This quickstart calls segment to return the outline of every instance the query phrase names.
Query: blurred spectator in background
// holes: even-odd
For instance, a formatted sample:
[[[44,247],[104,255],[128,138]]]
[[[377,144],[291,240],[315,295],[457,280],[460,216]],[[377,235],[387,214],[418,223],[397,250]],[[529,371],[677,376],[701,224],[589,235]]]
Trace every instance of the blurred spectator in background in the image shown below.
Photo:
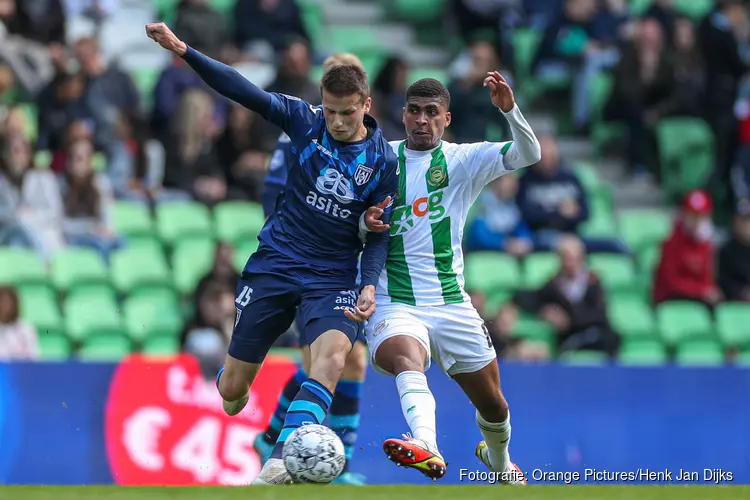
[[[705,63],[706,87],[706,118],[714,131],[716,143],[716,157],[717,169],[714,176],[714,182],[726,182],[729,171],[738,147],[738,122],[733,111],[739,88],[741,79],[748,71],[748,64],[740,57],[739,40],[748,38],[748,13],[743,0],[717,0],[716,9],[702,20],[699,26],[699,43]]]
[[[181,0],[177,8],[177,13],[173,28],[174,33],[187,44],[213,57],[219,57],[222,50],[232,37],[223,17],[210,6],[209,0]]]
[[[503,305],[497,312],[494,318],[485,324],[492,339],[493,346],[498,356],[505,360],[515,360],[533,362],[548,360],[551,356],[549,345],[545,343],[519,337],[513,335],[514,329],[517,322],[519,313],[517,308],[512,305]]]
[[[489,188],[482,193],[475,207],[477,211],[475,216],[470,223],[467,233],[467,251],[475,251],[486,250],[503,251],[518,257],[522,257],[533,250],[533,234],[522,217],[521,211],[516,202],[516,197],[518,190],[518,178],[516,174],[511,172],[504,175],[490,183]]]
[[[295,35],[303,38],[309,42],[310,38],[306,30],[299,7],[295,0],[237,0],[234,11],[235,26],[234,41],[236,45],[259,58],[270,62],[274,61],[274,53],[282,51],[288,44],[288,38]]]
[[[89,140],[79,139],[69,145],[66,172],[60,176],[60,183],[64,209],[63,230],[68,244],[90,247],[98,251],[107,263],[111,252],[120,247],[121,243],[115,234],[112,222],[112,204],[114,199],[110,183],[106,176],[95,172],[93,166],[93,145]]]
[[[48,151],[57,152],[64,156],[64,152],[67,145],[69,126],[74,122],[79,121],[93,134],[93,115],[83,97],[85,82],[84,76],[79,73],[74,74],[59,74],[41,94],[38,103],[38,135],[36,149],[40,151]],[[59,171],[64,169],[64,162],[52,165],[54,170]]]
[[[171,128],[171,137],[166,148],[166,163],[163,184],[166,191],[158,196],[174,198],[190,197],[207,204],[212,205],[226,197],[227,189],[224,173],[218,160],[213,142],[218,131],[213,109],[213,100],[208,93],[197,90],[190,90],[184,93],[177,113],[172,119]]]
[[[115,138],[108,149],[109,153],[106,172],[111,184],[115,197],[121,199],[146,200],[151,196],[151,192],[163,174],[163,165],[157,165],[149,164],[146,155],[147,132],[148,128],[144,119],[140,117],[130,116],[121,112],[118,116]]]
[[[627,148],[631,172],[637,176],[646,172],[648,146],[653,142],[652,130],[659,120],[665,117],[685,111],[690,100],[696,96],[684,94],[691,89],[678,87],[675,62],[665,45],[662,28],[657,20],[648,18],[641,21],[636,39],[625,50],[621,59],[613,71],[614,87],[604,112],[606,119],[623,122],[628,127],[629,137]]]
[[[589,203],[587,194],[577,176],[571,171],[560,157],[557,142],[553,136],[539,134],[542,156],[541,161],[527,169],[520,179],[517,201],[523,218],[534,234],[534,247],[536,251],[549,251],[557,247],[559,238],[566,233],[577,234],[581,224],[589,219]],[[621,253],[626,251],[624,245],[615,239],[592,237],[585,237],[584,241],[588,252],[604,252]]]
[[[515,54],[511,36],[514,25],[518,22],[523,10],[522,0],[453,0],[453,12],[458,25],[460,35],[465,42],[470,44],[475,40],[478,33],[486,33],[490,36],[484,36],[485,39],[491,40],[491,46],[503,62],[506,70],[513,71],[515,67]]]
[[[674,224],[672,234],[662,245],[660,258],[655,273],[653,288],[653,300],[655,304],[670,300],[690,300],[702,302],[711,307],[719,303],[723,298],[722,293],[716,282],[714,270],[714,260],[713,229],[711,219],[713,203],[708,193],[702,190],[694,190],[685,195],[682,208]]]
[[[198,299],[198,307],[191,322],[187,324],[181,335],[181,351],[195,356],[199,361],[205,379],[215,378],[224,362],[236,315],[235,300],[235,290],[218,282],[213,282],[203,290]]]
[[[259,202],[267,169],[268,154],[264,151],[269,147],[263,137],[265,125],[258,115],[243,106],[235,104],[230,109],[226,127],[216,143],[217,158],[224,171],[228,186],[228,198]]]
[[[679,17],[675,21],[672,41],[674,46],[674,66],[676,83],[683,98],[681,102],[681,113],[689,115],[700,116],[703,111],[703,104],[705,100],[705,65],[697,43],[695,27],[689,18]]]
[[[723,245],[719,252],[717,263],[718,267],[718,283],[727,301],[737,301],[750,302],[750,204],[744,203],[739,205],[734,215],[730,240]]]
[[[12,102],[15,97],[15,79],[11,68],[4,64],[0,64],[0,121],[4,120],[8,111],[8,107]]]
[[[55,43],[64,45],[66,41],[66,32],[65,27],[66,19],[61,0],[23,0],[15,2],[15,8],[12,16],[3,20],[9,34],[18,35],[29,40],[46,45]],[[14,0],[0,0],[4,4],[14,3]],[[6,9],[0,9],[1,12]]]
[[[517,307],[529,313],[536,314],[551,325],[557,333],[557,346],[558,354],[568,351],[587,350],[600,351],[615,357],[620,345],[620,337],[612,328],[608,319],[608,312],[605,291],[597,274],[587,267],[585,248],[582,242],[575,236],[569,235],[560,239],[557,250],[560,258],[560,270],[545,286],[537,290],[517,292],[510,307]]]
[[[0,361],[36,361],[39,357],[39,348],[38,333],[34,327],[20,319],[19,299],[14,288],[7,286],[0,286]]]
[[[662,30],[664,39],[670,44],[675,40],[676,23],[679,16],[674,7],[674,0],[654,0],[642,18],[655,20],[660,26]]]
[[[607,9],[601,10],[597,0],[565,0],[563,8],[557,17],[547,25],[541,42],[533,62],[533,72],[542,80],[552,81],[567,78],[572,79],[572,107],[574,125],[581,132],[586,131],[589,121],[591,87],[596,76],[602,71],[609,69],[615,65],[619,57],[616,45],[621,27],[625,26],[624,19],[611,13]]]
[[[8,136],[0,136],[0,244],[7,244],[35,249],[46,260],[57,250],[63,247],[64,243],[60,227],[62,214],[62,202],[59,188],[53,173],[48,170],[31,168],[31,147],[23,137],[18,135]]]
[[[379,119],[378,123],[381,128],[383,136],[390,141],[404,139],[404,126],[402,122],[405,95],[407,87],[409,67],[407,61],[397,56],[391,56],[385,62],[378,73],[372,86],[372,100],[377,103]]]
[[[457,80],[452,81],[448,86],[451,97],[451,120],[450,129],[454,142],[461,143],[481,142],[487,139],[487,133],[488,125],[493,124],[501,128],[505,137],[510,134],[507,121],[493,106],[488,105],[487,89],[482,85],[489,71],[499,71],[512,87],[513,83],[512,76],[503,66],[493,45],[485,41],[480,41],[472,44],[470,48],[471,63]]]

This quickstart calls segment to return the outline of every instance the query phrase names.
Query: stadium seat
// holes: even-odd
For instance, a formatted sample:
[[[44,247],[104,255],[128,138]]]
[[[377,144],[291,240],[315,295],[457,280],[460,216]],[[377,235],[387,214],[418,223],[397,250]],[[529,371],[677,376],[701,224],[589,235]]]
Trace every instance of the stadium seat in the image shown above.
[[[158,82],[163,68],[155,67],[150,67],[140,67],[136,68],[129,73],[147,109],[151,107],[154,94],[154,90]]]
[[[228,18],[231,16],[237,0],[210,0],[210,7],[215,11],[221,15]]]
[[[450,79],[447,70],[443,68],[417,67],[410,70],[408,75],[407,86],[423,78],[433,78],[439,81],[445,85],[448,85]]]
[[[568,351],[560,354],[559,359],[563,364],[579,366],[602,366],[608,363],[608,358],[606,354],[596,351]]]
[[[515,258],[507,254],[497,252],[483,251],[467,254],[465,261],[465,276],[466,286],[470,289],[476,289],[490,295],[498,291],[514,289],[521,283],[519,266]]]
[[[93,249],[77,247],[69,247],[55,253],[52,258],[50,272],[51,279],[57,289],[66,292],[79,286],[109,284],[108,271],[100,254]]]
[[[382,45],[381,40],[379,39],[376,26],[369,26],[365,29],[359,26],[334,25],[336,26],[329,26],[326,43],[327,49],[333,52],[351,52],[358,53],[361,51],[366,51],[374,47],[378,47]]]
[[[111,275],[113,284],[118,291],[126,294],[132,292],[136,287],[145,286],[164,286],[171,287],[170,272],[163,252],[145,247],[143,248],[127,248],[114,252],[111,259]]]
[[[210,213],[206,206],[196,202],[170,202],[157,205],[156,210],[156,218],[157,230],[160,238],[166,245],[173,245],[180,239],[194,238],[203,238],[213,235],[213,228]]]
[[[235,201],[228,201],[221,203],[214,207],[213,213],[216,225],[216,235],[218,239],[225,242],[234,243],[242,239],[252,237],[256,237],[265,224],[265,218],[262,206],[256,203],[241,202]]]
[[[750,347],[750,305],[743,303],[724,303],[717,306],[715,311],[716,325],[716,330],[718,337],[725,346],[730,347]]]
[[[122,317],[116,303],[106,296],[94,297],[69,297],[64,304],[64,320],[66,333],[73,342],[80,342],[93,335],[122,334],[123,330]]]
[[[537,30],[525,28],[513,29],[513,44],[516,60],[517,76],[523,82],[519,89],[522,90],[531,74],[531,69],[534,57],[542,37],[542,33]]]
[[[446,0],[393,0],[393,10],[400,20],[413,24],[424,24],[433,21],[439,22],[442,18],[446,9]]]
[[[215,243],[212,239],[190,239],[179,242],[175,247],[172,256],[172,266],[175,288],[180,294],[185,295],[192,293],[199,281],[205,274],[209,272],[213,264]]]
[[[541,342],[547,344],[550,348],[553,354],[557,346],[555,344],[556,338],[554,330],[551,325],[544,321],[535,317],[521,316],[514,326],[512,336],[531,341]]]
[[[636,257],[637,266],[640,274],[652,278],[659,261],[661,252],[660,244],[656,244],[643,248],[637,252]]]
[[[653,210],[645,209],[643,210],[631,210],[619,214],[619,228],[621,236],[625,242],[632,250],[637,252],[643,248],[652,246],[662,241],[670,234],[672,227],[672,219],[670,215],[661,210]]]
[[[115,232],[129,238],[139,236],[149,236],[154,234],[154,228],[148,206],[144,203],[124,201],[115,201],[112,208]]]
[[[589,194],[594,193],[603,187],[597,170],[591,163],[578,161],[572,165],[573,172],[581,183],[585,191]]]
[[[97,335],[87,339],[77,353],[80,360],[91,362],[113,362],[120,361],[131,352],[132,345],[128,339],[120,335]]]
[[[82,285],[74,288],[67,292],[66,297],[67,299],[74,298],[81,300],[85,299],[87,297],[104,297],[116,303],[117,295],[111,284],[100,284],[98,285]]]
[[[524,273],[523,278],[523,287],[531,289],[540,288],[546,284],[559,270],[560,265],[558,256],[553,253],[532,253],[525,258],[523,264]]]
[[[634,279],[635,273],[633,262],[628,256],[617,254],[592,254],[588,258],[590,268],[598,274],[604,286],[608,292],[632,290],[637,284]]]
[[[732,363],[738,366],[750,367],[750,350],[738,353]]]
[[[178,303],[173,296],[158,294],[130,297],[124,301],[123,307],[126,331],[132,341],[139,343],[153,336],[176,337],[180,332],[183,323]]]
[[[18,292],[21,317],[36,328],[40,337],[48,334],[53,335],[62,333],[62,318],[55,293],[49,288],[36,286],[21,288]]]
[[[51,334],[39,333],[39,344],[41,360],[49,362],[54,361],[65,361],[70,357],[71,351],[70,343],[66,337],[62,334]]]
[[[713,335],[713,327],[710,313],[706,307],[698,303],[686,301],[669,301],[659,305],[656,310],[657,323],[663,340],[672,346],[690,339],[710,339]]]
[[[142,354],[157,356],[169,356],[178,354],[180,350],[179,339],[173,336],[156,336],[144,339],[141,351]]]
[[[642,300],[634,299],[627,296],[621,299],[615,297],[610,300],[609,307],[609,317],[613,328],[623,337],[647,337],[655,335],[657,330],[652,311],[646,303]]]
[[[32,250],[17,248],[0,247],[0,283],[16,285],[33,284],[43,284],[47,282],[47,276],[41,258]]]
[[[695,20],[699,20],[709,13],[713,9],[716,4],[716,0],[675,0],[674,7],[676,11],[689,17]]]
[[[678,345],[676,351],[675,360],[676,364],[684,366],[718,366],[725,364],[725,356],[721,346],[717,341],[711,340],[689,340]]]
[[[715,166],[714,149],[714,136],[708,124],[700,118],[681,118],[666,118],[659,121],[655,128],[659,152],[659,161],[663,179],[662,184],[665,195],[670,199],[676,199],[691,189],[703,186]]]
[[[662,342],[658,339],[650,338],[625,338],[620,349],[618,360],[620,364],[627,365],[637,365],[641,366],[648,365],[660,365],[668,363],[668,357],[666,349]]]

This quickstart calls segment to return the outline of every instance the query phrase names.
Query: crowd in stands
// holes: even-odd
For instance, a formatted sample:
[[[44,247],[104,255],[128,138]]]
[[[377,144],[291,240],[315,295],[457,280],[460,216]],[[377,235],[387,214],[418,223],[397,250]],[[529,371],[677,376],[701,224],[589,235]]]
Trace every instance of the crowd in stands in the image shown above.
[[[561,155],[555,133],[539,130],[543,159],[522,173],[505,175],[488,186],[473,208],[464,239],[468,267],[490,253],[530,272],[531,262],[547,262],[542,278],[486,290],[466,277],[473,301],[486,318],[499,356],[535,360],[583,350],[618,357],[630,339],[613,307],[611,279],[591,263],[596,255],[628,263],[648,284],[636,287],[646,315],[668,301],[696,301],[716,314],[722,302],[750,302],[750,87],[744,82],[750,60],[750,10],[745,0],[694,1],[690,0],[524,0],[489,2],[453,0],[443,15],[461,43],[444,77],[452,97],[452,122],[445,139],[460,142],[508,139],[507,123],[488,101],[482,81],[487,71],[500,68],[526,109],[563,103],[569,133],[597,140],[612,122],[622,124],[612,136],[624,142],[623,158],[635,178],[651,173],[679,206],[668,238],[637,248],[615,231],[595,231],[602,205],[580,166]],[[141,205],[157,220],[160,205],[191,202],[213,210],[230,203],[258,204],[267,166],[280,131],[251,112],[210,91],[180,57],[172,57],[149,93],[114,59],[105,59],[96,36],[71,40],[66,31],[71,19],[83,17],[97,22],[117,14],[118,0],[0,0],[0,246],[34,251],[47,267],[63,249],[80,248],[94,251],[105,267],[137,243],[122,229],[117,207]],[[187,44],[229,64],[262,63],[274,65],[274,75],[264,88],[320,103],[318,63],[324,58],[297,0],[237,0],[234,8],[220,12],[211,0],[181,0],[159,14]],[[182,319],[174,341],[180,349],[200,356],[209,372],[219,368],[232,329],[237,272],[253,245],[237,240],[216,242],[213,261],[178,298]],[[659,125],[672,117],[700,118],[711,132],[711,169],[695,185],[671,191]],[[373,112],[388,140],[403,139],[401,112],[404,93],[415,71],[404,56],[394,53],[371,68]],[[0,287],[0,358],[37,359],[44,354],[45,332],[25,320],[24,287]],[[728,207],[733,214],[730,238],[718,250],[711,215]],[[525,335],[532,328],[550,335]],[[292,334],[279,343],[293,345]]]

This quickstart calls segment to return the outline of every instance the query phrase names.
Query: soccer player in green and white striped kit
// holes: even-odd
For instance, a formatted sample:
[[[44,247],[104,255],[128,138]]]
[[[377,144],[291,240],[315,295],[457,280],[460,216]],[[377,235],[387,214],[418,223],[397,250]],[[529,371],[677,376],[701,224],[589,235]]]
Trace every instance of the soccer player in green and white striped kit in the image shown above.
[[[437,447],[435,416],[436,404],[424,374],[432,359],[459,384],[476,408],[476,420],[484,439],[476,447],[476,455],[503,483],[527,484],[523,474],[511,460],[508,451],[511,430],[508,406],[500,387],[498,364],[489,334],[464,289],[462,236],[469,209],[487,184],[502,175],[538,162],[541,154],[539,142],[517,106],[511,89],[499,72],[490,72],[483,83],[489,90],[491,103],[509,120],[513,141],[498,143],[453,144],[442,140],[444,130],[450,123],[450,93],[438,80],[421,79],[408,88],[403,116],[407,140],[390,143],[398,155],[401,177],[390,225],[391,236],[386,266],[381,275],[376,291],[377,309],[365,328],[372,364],[377,371],[395,377],[404,416],[411,430],[403,439],[389,439],[382,445],[388,457],[398,464],[416,469],[435,480],[445,475],[446,463]],[[387,225],[375,229],[383,232]]]

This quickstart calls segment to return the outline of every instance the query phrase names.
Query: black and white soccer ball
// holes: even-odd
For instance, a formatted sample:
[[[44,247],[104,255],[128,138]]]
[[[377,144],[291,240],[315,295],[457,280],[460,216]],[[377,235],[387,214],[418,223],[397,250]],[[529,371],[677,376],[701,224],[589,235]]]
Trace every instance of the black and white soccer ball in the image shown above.
[[[294,483],[307,483],[328,484],[335,480],[343,471],[346,460],[344,445],[334,431],[322,425],[311,424],[304,425],[293,432],[284,443],[282,457],[284,464]]]

